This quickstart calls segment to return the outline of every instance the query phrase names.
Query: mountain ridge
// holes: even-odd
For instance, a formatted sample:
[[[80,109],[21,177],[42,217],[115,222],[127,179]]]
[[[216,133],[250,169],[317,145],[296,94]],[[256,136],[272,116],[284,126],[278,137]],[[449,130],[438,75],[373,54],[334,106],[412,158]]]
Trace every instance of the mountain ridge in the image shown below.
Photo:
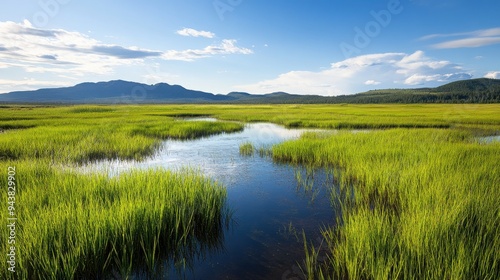
[[[203,91],[187,89],[180,85],[172,85],[164,82],[151,85],[121,80],[113,80],[105,82],[84,82],[71,87],[47,88],[30,91],[18,91],[0,94],[0,102],[17,103],[88,103],[92,104],[151,103],[281,103],[496,103],[500,102],[500,80],[495,79],[480,78],[453,82],[433,88],[397,89],[387,89],[373,90],[352,95],[331,96],[305,95],[292,94],[284,92],[275,92],[264,94],[252,94],[244,92],[231,92],[227,94],[215,94]]]

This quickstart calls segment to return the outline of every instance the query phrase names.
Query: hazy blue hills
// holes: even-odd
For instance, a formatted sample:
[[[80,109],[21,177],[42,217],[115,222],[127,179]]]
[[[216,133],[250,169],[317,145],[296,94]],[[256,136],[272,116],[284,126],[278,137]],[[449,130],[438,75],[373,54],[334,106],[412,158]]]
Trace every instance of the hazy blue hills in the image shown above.
[[[22,91],[0,94],[0,102],[23,103],[92,103],[115,104],[158,103],[292,103],[496,103],[500,102],[500,80],[481,78],[454,82],[435,88],[397,89],[374,90],[353,95],[347,95],[332,97],[328,97],[313,95],[298,95],[281,92],[257,95],[244,92],[232,92],[226,95],[187,89],[179,85],[170,85],[166,83],[151,85],[119,80],[94,83],[83,83],[70,87],[43,89],[31,91]]]
[[[93,83],[82,83],[72,87],[41,89],[33,91],[22,91],[9,93],[0,95],[0,101],[17,102],[40,102],[83,103],[135,103],[154,102],[183,101],[188,102],[192,100],[201,101],[215,101],[227,99],[225,96],[212,94],[206,92],[190,90],[178,85],[170,85],[165,83],[161,83],[154,85],[149,85],[138,83],[119,80],[114,81]]]

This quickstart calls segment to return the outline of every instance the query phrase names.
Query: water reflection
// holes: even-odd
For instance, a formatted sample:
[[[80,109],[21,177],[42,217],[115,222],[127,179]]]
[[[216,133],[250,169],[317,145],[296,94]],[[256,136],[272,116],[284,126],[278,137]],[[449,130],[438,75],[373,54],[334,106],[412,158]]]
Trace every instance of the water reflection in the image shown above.
[[[188,247],[187,255],[179,258],[166,257],[157,263],[163,278],[173,279],[282,279],[304,258],[303,232],[311,241],[321,237],[320,229],[335,222],[336,213],[330,206],[331,191],[334,187],[333,174],[327,170],[307,168],[274,163],[270,157],[265,156],[240,156],[239,148],[242,143],[251,142],[258,151],[260,147],[268,147],[286,140],[298,138],[305,130],[299,129],[286,129],[277,125],[265,123],[246,124],[244,131],[230,134],[222,134],[196,140],[184,141],[166,140],[157,155],[143,162],[104,161],[85,167],[89,170],[109,169],[115,174],[134,168],[149,168],[160,167],[178,171],[187,166],[195,169],[227,187],[227,205],[233,211],[232,220],[234,225],[215,234],[215,240],[210,236],[206,236],[208,242],[219,245],[203,247],[202,242],[195,246]],[[149,278],[144,274],[138,274],[139,278]]]
[[[171,243],[171,240],[163,240],[158,244],[156,249],[150,248],[144,251],[156,251],[157,255],[154,258],[154,262],[148,263],[146,259],[142,261],[134,261],[134,272],[132,278],[141,279],[188,279],[189,271],[194,271],[196,263],[200,260],[206,259],[208,255],[218,254],[222,254],[226,251],[224,245],[226,232],[231,228],[233,222],[230,214],[226,208],[220,216],[216,223],[209,225],[200,225],[180,244],[169,244],[177,249],[165,249],[165,245]],[[115,278],[127,278],[127,274],[121,275],[114,271]],[[158,249],[161,245],[164,249]]]
[[[500,142],[500,135],[496,135],[498,136],[492,136],[478,137],[478,142],[483,144],[487,144],[496,142]]]

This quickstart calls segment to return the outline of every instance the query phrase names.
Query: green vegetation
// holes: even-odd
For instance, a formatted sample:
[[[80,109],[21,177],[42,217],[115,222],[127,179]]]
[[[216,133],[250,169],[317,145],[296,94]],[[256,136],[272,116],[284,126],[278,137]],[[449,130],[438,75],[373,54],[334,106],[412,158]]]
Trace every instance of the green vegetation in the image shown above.
[[[8,166],[15,166],[17,173],[16,215],[19,216],[16,241],[17,251],[16,279],[89,279],[108,278],[111,270],[125,278],[135,270],[147,267],[149,273],[160,273],[157,261],[161,258],[170,258],[172,262],[192,260],[196,247],[199,251],[216,249],[221,246],[223,230],[229,221],[225,203],[226,192],[224,188],[190,171],[177,174],[162,170],[139,170],[111,178],[106,174],[84,174],[52,168],[47,162],[34,162],[18,161],[0,163],[0,170],[6,171]],[[14,275],[2,264],[1,279],[8,279]],[[2,242],[0,249],[3,255],[7,254],[7,242]],[[4,226],[1,231],[2,236],[9,236]],[[6,186],[6,177],[2,176],[0,184]],[[2,219],[6,222],[6,215],[2,212]]]
[[[239,151],[240,155],[247,156],[251,156],[254,154],[255,150],[255,149],[252,143],[248,142],[247,142],[240,144],[239,149]]]
[[[119,106],[82,106],[49,108],[45,107],[14,107],[2,109],[2,115],[11,116],[0,121],[3,129],[18,129],[14,131],[7,130],[0,138],[0,160],[19,160],[48,159],[60,163],[83,163],[103,159],[134,159],[139,160],[154,154],[162,139],[172,138],[179,139],[191,139],[224,132],[232,132],[244,129],[241,124],[225,122],[191,122],[177,121],[174,117],[158,114],[151,114],[147,107]]]
[[[446,130],[426,129],[392,129],[392,130],[357,133],[345,132],[328,136],[309,133],[298,140],[277,145],[273,149],[273,156],[277,161],[299,163],[315,166],[341,167],[341,172],[336,176],[342,193],[332,192],[332,204],[340,205],[343,214],[339,221],[340,227],[322,231],[331,253],[326,261],[320,262],[314,248],[308,250],[305,268],[309,279],[498,279],[500,268],[500,210],[500,165],[500,143],[480,144],[471,132],[459,129]]]
[[[482,78],[478,79],[466,80],[454,82],[435,88],[401,89],[394,89],[372,90],[364,93],[353,95],[335,97],[336,102],[357,103],[447,103],[496,103],[500,102],[500,80]]]
[[[481,78],[476,79],[457,81],[435,88],[395,89],[391,89],[371,90],[367,92],[350,95],[344,95],[331,97],[304,95],[293,95],[281,92],[272,93],[264,96],[246,95],[238,93],[232,95],[238,99],[229,102],[237,103],[276,104],[339,104],[343,103],[358,104],[369,104],[400,103],[404,104],[423,103],[429,104],[434,103],[450,103],[454,104],[467,103],[496,103],[500,102],[500,80],[494,79]]]
[[[8,166],[16,166],[17,176],[16,211],[19,217],[17,233],[18,247],[18,278],[70,279],[82,276],[105,278],[112,271],[126,278],[135,270],[134,263],[156,272],[156,261],[164,254],[175,262],[189,262],[191,249],[208,250],[220,246],[222,229],[227,220],[224,188],[190,171],[174,173],[163,170],[132,171],[113,177],[108,174],[84,174],[73,171],[74,166],[101,159],[143,159],[154,154],[164,138],[186,139],[242,130],[243,125],[235,122],[186,122],[175,118],[179,116],[210,116],[229,121],[256,122],[267,121],[291,127],[338,129],[360,129],[366,131],[330,133],[306,133],[301,139],[258,150],[261,155],[272,155],[276,161],[330,168],[341,191],[332,193],[332,205],[342,209],[343,216],[335,223],[341,226],[322,230],[329,253],[328,259],[319,261],[316,249],[307,249],[305,269],[310,279],[498,279],[500,268],[500,188],[500,142],[486,143],[477,140],[477,136],[500,135],[500,104],[413,105],[211,105],[85,106],[50,107],[13,105],[0,107],[0,170],[6,171]],[[298,188],[307,192],[309,185],[307,169],[305,174],[297,172]],[[1,266],[0,278],[10,278],[5,261]],[[245,143],[240,148],[255,153],[254,145]],[[0,254],[6,256],[8,243],[1,242]],[[0,185],[7,185],[7,176],[0,175]],[[0,236],[8,236],[7,227],[1,227]],[[0,219],[7,220],[7,211],[0,211]]]
[[[221,245],[224,226],[230,221],[225,204],[226,192],[223,187],[190,171],[175,173],[163,170],[138,170],[112,177],[104,171],[98,174],[83,174],[73,170],[73,166],[101,159],[142,159],[153,154],[159,146],[161,139],[168,138],[188,139],[218,133],[242,130],[242,125],[234,123],[186,122],[176,121],[171,117],[147,114],[148,110],[133,111],[134,107],[105,106],[49,107],[12,106],[2,109],[2,127],[7,130],[0,134],[0,169],[4,172],[0,179],[0,185],[7,186],[7,167],[16,167],[16,181],[15,212],[18,219],[16,229],[16,274],[9,273],[6,261],[1,266],[0,279],[52,279],[107,278],[111,272],[127,279],[137,269],[148,268],[148,273],[160,273],[157,260],[166,258],[176,263],[188,264],[195,254],[200,254],[207,250],[218,249]],[[0,253],[6,256],[11,246],[6,242],[0,242]],[[8,228],[4,226],[0,230],[0,236],[9,236]],[[7,222],[7,211],[1,211],[0,218]]]
[[[297,193],[301,193],[304,196],[308,198],[309,203],[313,204],[320,191],[320,187],[314,184],[314,175],[315,169],[310,165],[305,168],[296,168],[294,171],[295,179],[297,183],[296,189]],[[272,156],[272,149],[271,154]]]

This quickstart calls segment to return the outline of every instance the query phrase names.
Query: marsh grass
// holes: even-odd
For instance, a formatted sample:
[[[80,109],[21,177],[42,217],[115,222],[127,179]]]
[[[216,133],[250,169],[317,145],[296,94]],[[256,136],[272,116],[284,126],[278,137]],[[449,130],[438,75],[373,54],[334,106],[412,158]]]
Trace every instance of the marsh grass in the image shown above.
[[[2,113],[11,114],[13,118],[23,118],[15,120],[0,122],[0,127],[7,129],[23,128],[14,131],[6,130],[0,138],[0,159],[7,160],[51,159],[53,162],[78,163],[108,159],[141,160],[154,154],[163,139],[192,139],[222,133],[238,132],[244,128],[241,124],[230,122],[189,122],[179,121],[163,116],[153,116],[134,107],[110,106],[76,106],[68,108],[67,107],[20,109],[16,107],[4,109]]]
[[[1,170],[6,170],[8,165],[15,165],[18,173],[17,215],[20,219],[17,234],[17,279],[81,279],[107,278],[113,270],[124,278],[129,277],[133,271],[146,268],[152,273],[156,270],[159,258],[169,258],[174,262],[190,262],[203,251],[219,249],[222,243],[224,230],[231,218],[225,204],[226,192],[223,187],[189,170],[175,173],[159,169],[134,171],[110,178],[105,174],[84,174],[57,170],[45,162],[35,162],[19,161],[1,164]],[[0,273],[2,279],[9,279],[12,275],[4,268]],[[2,242],[0,249],[3,255],[6,251],[6,243]],[[7,236],[7,231],[3,227],[0,234]],[[6,185],[6,179],[3,175],[0,183]],[[5,211],[1,212],[2,219],[6,220]]]
[[[109,112],[113,112],[114,110],[112,107],[108,106],[97,106],[93,105],[95,106],[78,106],[73,109],[70,110],[71,113],[86,113],[84,114],[91,113],[96,113]]]
[[[294,223],[290,222],[286,224],[283,224],[281,228],[278,230],[278,234],[279,234],[284,238],[288,240],[291,239],[297,241],[295,242],[300,242],[301,240],[299,237],[299,233],[297,229],[293,224]]]
[[[335,169],[335,184],[341,188],[331,194],[332,206],[343,209],[336,226],[322,231],[329,249],[329,257],[319,263],[316,251],[307,248],[304,269],[310,279],[498,279],[500,242],[499,143],[479,144],[475,136],[500,135],[500,104],[470,105],[348,105],[237,105],[51,106],[7,105],[0,108],[0,171],[15,165],[18,171],[17,212],[20,218],[17,236],[19,253],[16,279],[34,279],[111,278],[127,278],[138,270],[145,269],[155,274],[159,260],[167,258],[180,266],[188,266],[194,257],[220,247],[224,227],[229,215],[225,207],[225,189],[191,171],[174,173],[163,170],[132,171],[113,178],[101,173],[80,174],[61,167],[78,165],[102,159],[141,160],[155,153],[163,138],[187,139],[242,130],[244,125],[231,122],[185,122],[174,119],[179,116],[213,116],[220,120],[251,122],[266,121],[293,127],[352,129],[388,129],[363,133],[341,132],[333,135],[305,134],[300,140],[284,143],[258,152],[267,156],[271,154],[276,161]],[[0,267],[0,278],[11,279],[4,262]],[[0,242],[0,254],[6,256],[7,242]],[[7,227],[0,227],[0,236],[7,236]],[[6,185],[6,176],[0,175],[0,185]],[[6,211],[0,211],[0,219],[6,220]]]
[[[137,271],[146,270],[147,275],[158,272],[160,261],[167,259],[174,263],[188,265],[197,257],[208,251],[221,249],[224,229],[231,217],[226,205],[226,191],[222,186],[205,178],[193,171],[183,170],[176,173],[159,169],[132,171],[115,176],[109,176],[105,172],[82,174],[65,167],[72,167],[103,159],[140,160],[155,154],[163,138],[190,139],[214,134],[242,130],[242,125],[234,123],[184,122],[163,116],[147,116],[146,112],[135,107],[109,106],[38,107],[7,106],[1,109],[2,117],[10,116],[0,121],[0,127],[6,130],[0,136],[0,170],[6,171],[8,166],[16,166],[17,174],[16,214],[19,218],[16,236],[17,243],[16,274],[8,272],[5,261],[1,266],[0,279],[103,279],[111,277],[128,278]],[[5,256],[8,250],[6,242],[1,242],[0,253]],[[6,185],[7,176],[1,175],[0,185]],[[0,235],[8,236],[7,227],[2,227]],[[7,221],[6,211],[1,211],[0,218]]]
[[[240,143],[239,150],[240,155],[245,156],[253,156],[255,151],[255,149],[252,143],[250,142],[246,142],[241,144]]]
[[[305,270],[311,279],[498,279],[500,268],[499,256],[500,246],[500,214],[498,206],[500,202],[500,165],[500,143],[478,144],[471,132],[462,130],[417,129],[413,130],[395,129],[365,133],[339,133],[326,138],[308,134],[298,140],[277,145],[273,149],[273,157],[278,161],[322,166],[341,167],[342,171],[339,182],[344,198],[338,199],[342,192],[332,192],[332,203],[342,208],[342,215],[337,222],[340,226],[322,231],[329,247],[330,255],[327,262],[319,262],[314,258],[316,251],[307,250]],[[351,192],[353,199],[345,199],[345,194]]]
[[[295,180],[297,184],[296,188],[296,192],[308,198],[308,203],[313,204],[315,200],[320,193],[320,186],[316,183],[315,185],[315,171],[316,171],[314,167],[308,166],[304,167],[300,166],[294,168],[294,174]]]
[[[266,146],[263,146],[259,147],[257,151],[258,151],[259,156],[263,158],[266,157],[272,157],[272,147]]]

